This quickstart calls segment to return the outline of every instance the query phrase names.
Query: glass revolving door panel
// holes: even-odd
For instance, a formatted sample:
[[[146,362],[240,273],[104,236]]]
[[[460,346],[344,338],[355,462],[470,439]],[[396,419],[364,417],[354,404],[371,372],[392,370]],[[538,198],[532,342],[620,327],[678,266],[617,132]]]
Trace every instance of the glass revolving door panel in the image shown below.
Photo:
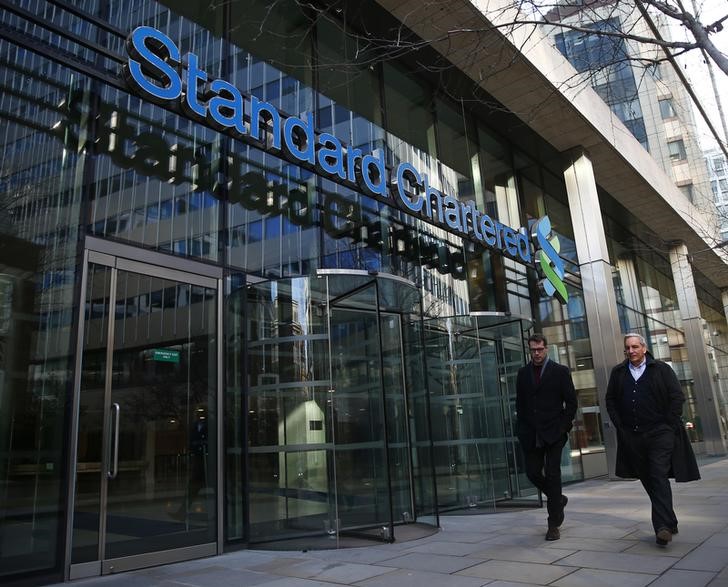
[[[317,277],[291,279],[252,285],[247,289],[247,342],[249,535],[252,543],[294,539],[310,540],[314,536],[337,541],[328,545],[337,547],[342,536],[358,536],[382,540],[393,540],[395,525],[422,519],[433,524],[435,511],[424,376],[421,317],[418,291],[408,282],[391,284],[389,279],[370,275],[322,271]],[[412,400],[408,396],[411,379],[418,387]]]
[[[427,384],[429,389],[432,421],[432,433],[439,511],[469,508],[494,508],[500,503],[524,497],[521,474],[522,466],[513,424],[515,415],[515,378],[517,371],[525,362],[522,333],[531,325],[528,319],[497,313],[475,313],[468,315],[433,319],[425,321],[425,334],[427,354]]]

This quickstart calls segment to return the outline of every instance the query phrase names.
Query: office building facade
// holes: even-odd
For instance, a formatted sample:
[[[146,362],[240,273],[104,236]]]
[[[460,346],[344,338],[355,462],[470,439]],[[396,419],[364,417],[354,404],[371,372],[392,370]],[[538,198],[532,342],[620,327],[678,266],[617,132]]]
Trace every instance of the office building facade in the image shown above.
[[[30,0],[2,4],[0,117],[3,121],[0,208],[0,577],[3,582],[51,583],[270,544],[339,545],[348,537],[389,541],[411,523],[436,528],[440,515],[463,508],[484,510],[537,497],[525,478],[515,434],[514,375],[527,360],[524,341],[532,331],[546,332],[552,359],[572,367],[580,408],[561,467],[567,482],[607,473],[615,439],[600,403],[609,367],[620,359],[621,331],[639,330],[657,357],[672,361],[690,400],[684,412],[700,451],[722,453],[724,404],[715,367],[721,361],[726,324],[720,288],[728,286],[728,268],[707,243],[701,215],[630,136],[603,134],[596,122],[616,120],[596,95],[568,96],[542,74],[545,59],[569,67],[556,52],[488,32],[486,16],[469,2],[432,3],[411,19],[402,3],[199,2]],[[442,26],[480,29],[441,44]]]
[[[711,149],[705,152],[705,158],[710,181],[711,191],[713,197],[718,211],[718,216],[720,224],[720,233],[721,241],[728,240],[728,210],[725,208],[728,203],[728,165],[725,154],[718,149]]]

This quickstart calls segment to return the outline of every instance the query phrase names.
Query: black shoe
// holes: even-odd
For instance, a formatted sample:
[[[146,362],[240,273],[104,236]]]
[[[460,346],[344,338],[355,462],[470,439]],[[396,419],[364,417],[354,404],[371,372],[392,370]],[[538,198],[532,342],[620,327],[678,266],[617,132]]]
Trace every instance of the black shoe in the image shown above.
[[[656,544],[660,546],[666,546],[672,539],[672,535],[671,530],[666,527],[661,527],[656,533]]]
[[[565,515],[563,510],[568,502],[568,497],[562,494],[561,497],[561,506],[562,508],[556,520],[555,526],[560,527],[563,523]]]
[[[558,527],[553,526],[549,526],[548,530],[545,536],[545,540],[550,541],[560,540],[560,532],[558,528]]]

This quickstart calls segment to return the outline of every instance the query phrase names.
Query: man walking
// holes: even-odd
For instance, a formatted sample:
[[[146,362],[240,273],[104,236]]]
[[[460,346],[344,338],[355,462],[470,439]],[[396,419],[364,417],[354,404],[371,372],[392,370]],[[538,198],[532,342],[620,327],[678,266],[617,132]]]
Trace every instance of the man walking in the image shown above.
[[[568,500],[562,493],[561,472],[560,464],[562,450],[568,439],[568,433],[571,428],[577,407],[576,395],[569,368],[548,359],[547,339],[541,334],[534,334],[528,340],[531,361],[519,370],[516,385],[517,433],[525,458],[526,476],[547,497],[548,527],[545,540],[557,540],[561,537],[559,529],[564,519],[564,508]]]
[[[682,407],[685,398],[676,375],[669,365],[653,358],[647,350],[645,338],[638,334],[630,333],[624,336],[625,361],[613,367],[606,392],[606,406],[611,420],[616,429],[618,442],[615,475],[626,478],[639,478],[652,503],[651,517],[657,545],[666,546],[678,532],[678,521],[674,512],[669,477],[671,473],[677,481],[692,481],[700,478],[694,455],[681,419]]]

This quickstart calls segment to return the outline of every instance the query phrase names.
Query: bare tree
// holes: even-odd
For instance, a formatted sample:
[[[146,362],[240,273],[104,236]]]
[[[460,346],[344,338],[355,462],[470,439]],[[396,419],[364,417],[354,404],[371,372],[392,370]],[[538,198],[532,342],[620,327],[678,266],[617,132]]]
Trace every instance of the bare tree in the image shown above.
[[[711,22],[703,23],[699,12],[689,10],[681,0],[565,0],[561,3],[550,0],[512,0],[517,15],[509,26],[547,24],[587,35],[623,39],[656,49],[669,50],[674,57],[692,51],[703,51],[724,74],[728,76],[728,58],[714,43],[715,35],[723,30],[724,22],[728,21],[728,9],[725,15]],[[662,16],[669,26],[673,25],[685,33],[685,38],[665,38],[650,25],[656,16]],[[604,8],[609,9],[610,14],[625,17],[623,21],[634,23],[627,26],[596,27],[589,23],[602,22],[605,18]],[[635,23],[645,23],[653,34],[646,34]],[[568,18],[578,13],[581,17],[577,22]],[[656,61],[665,59],[657,56]]]

